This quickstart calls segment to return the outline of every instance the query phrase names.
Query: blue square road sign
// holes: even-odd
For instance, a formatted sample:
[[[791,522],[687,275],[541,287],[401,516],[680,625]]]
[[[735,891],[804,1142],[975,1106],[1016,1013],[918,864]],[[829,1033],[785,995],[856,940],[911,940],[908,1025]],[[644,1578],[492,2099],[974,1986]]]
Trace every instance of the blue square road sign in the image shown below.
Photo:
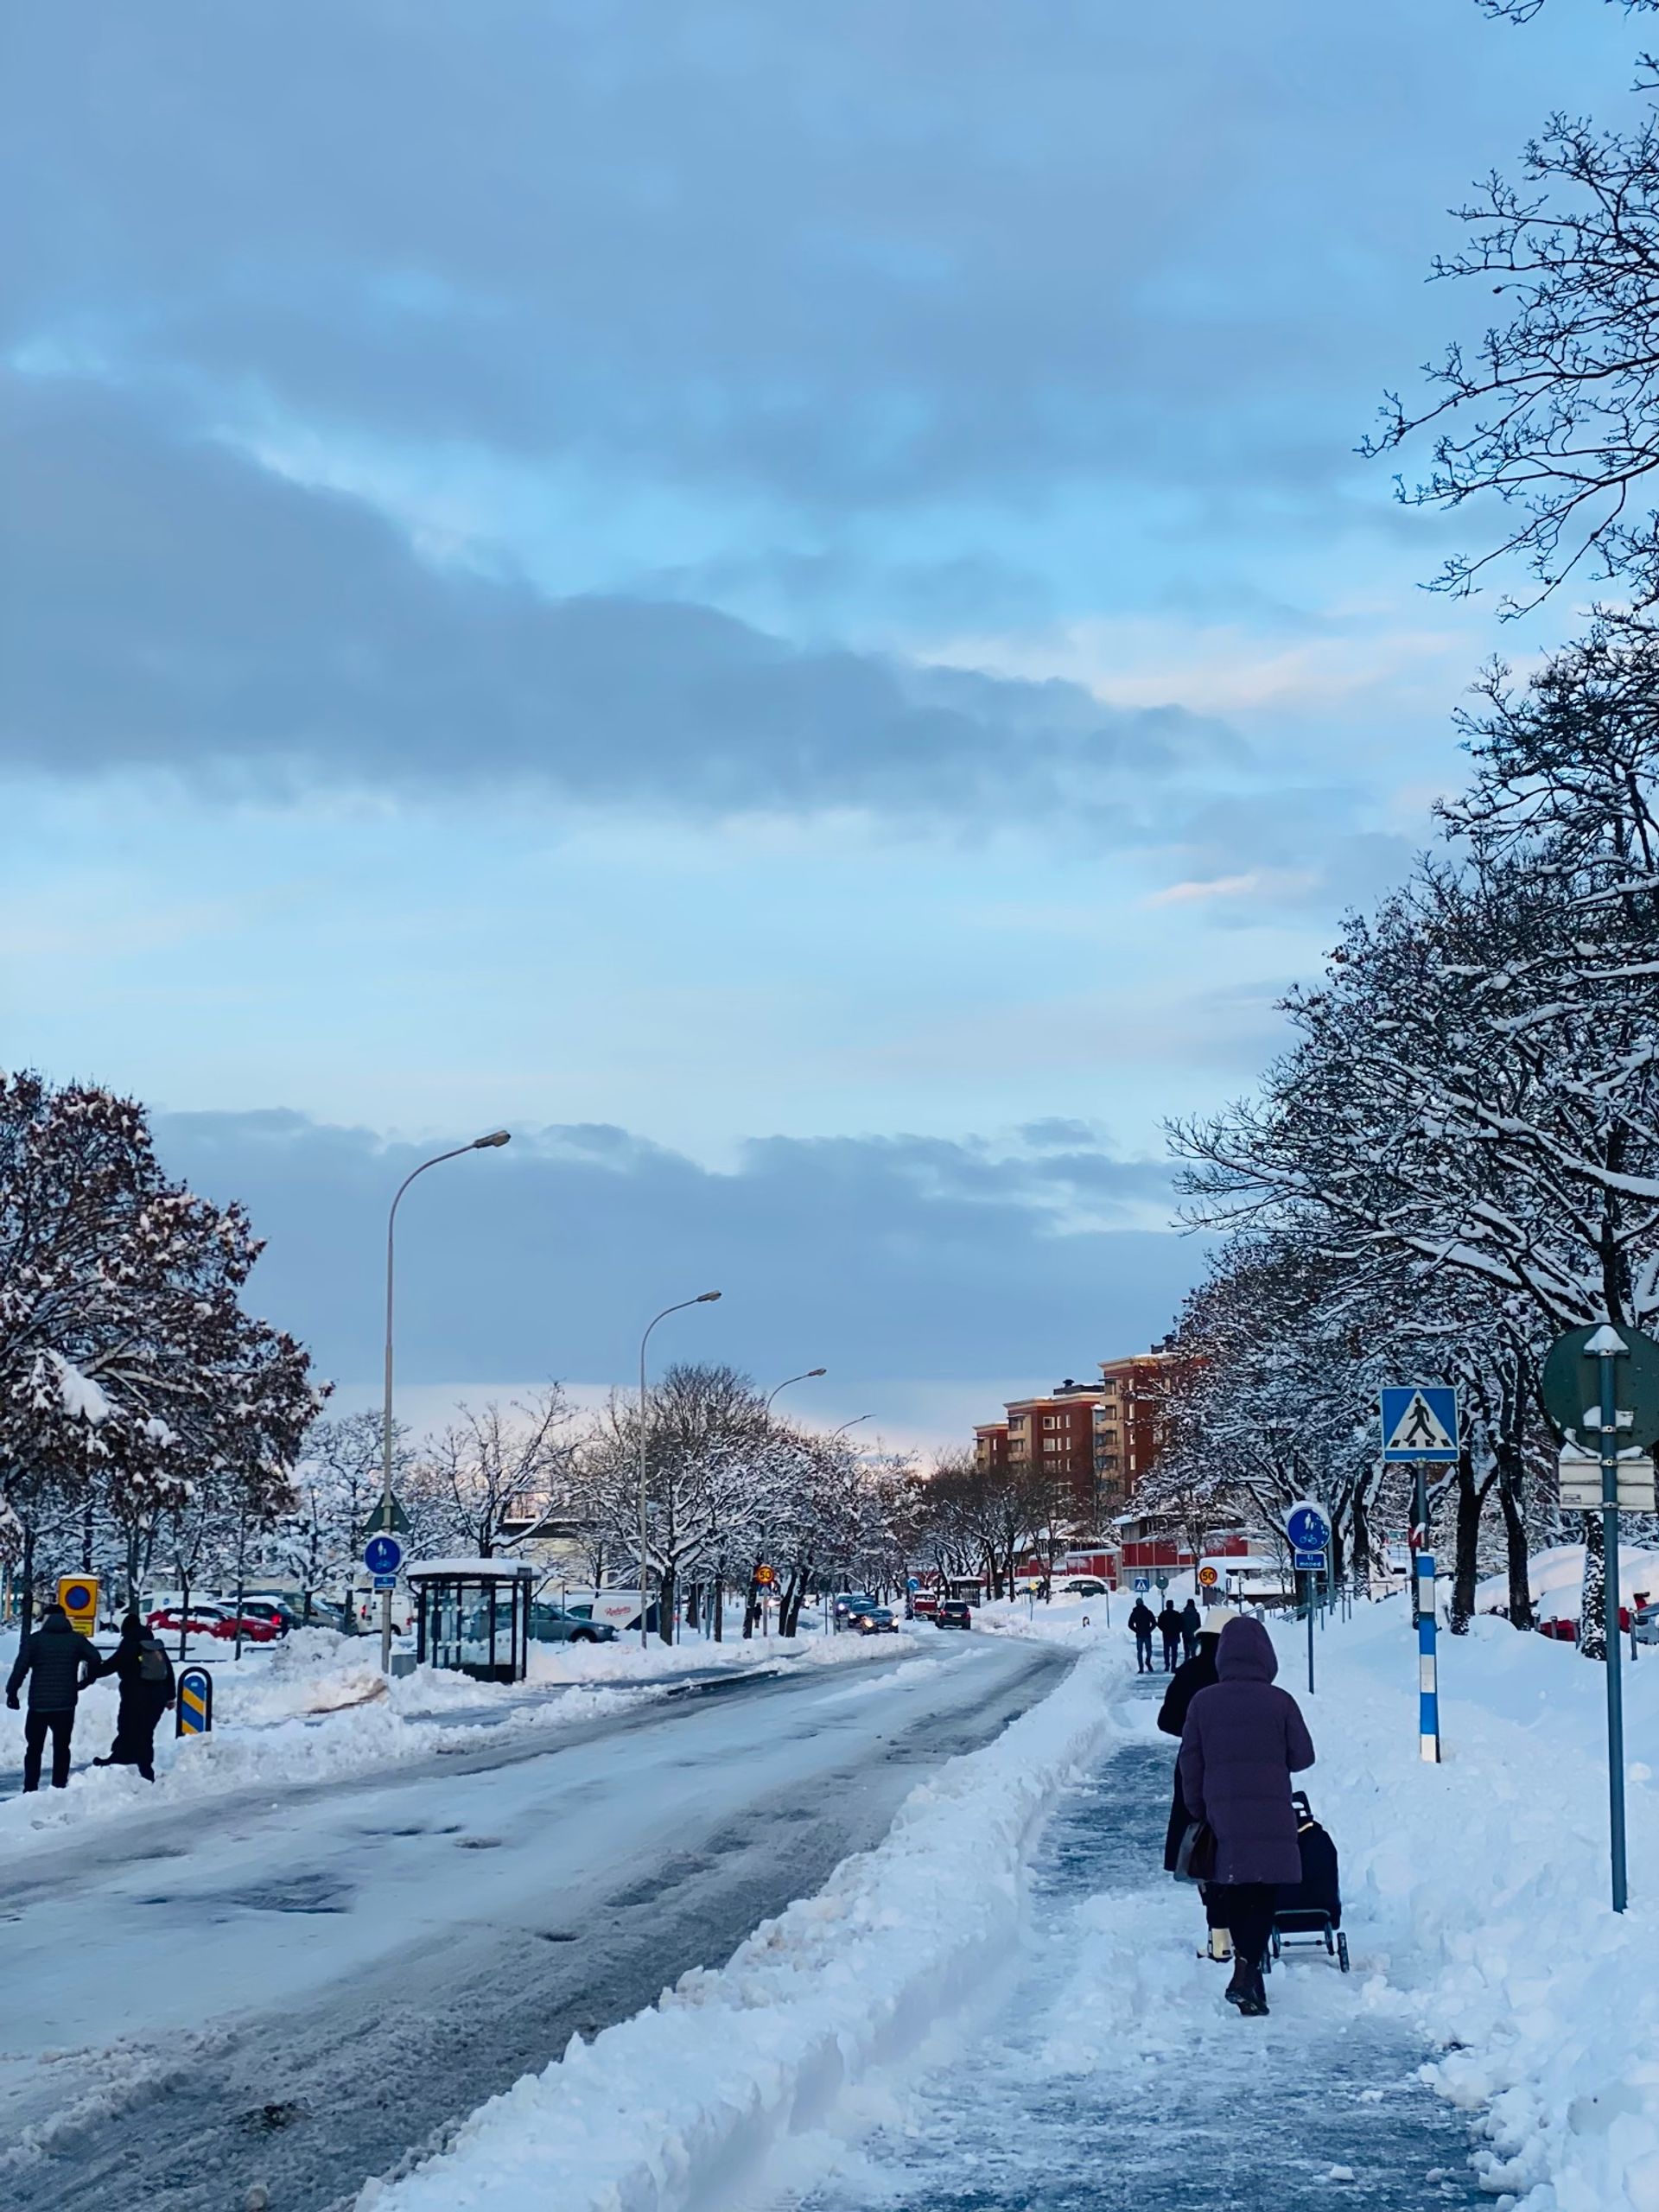
[[[1382,1455],[1384,1461],[1416,1464],[1455,1462],[1459,1457],[1457,1391],[1452,1387],[1427,1384],[1385,1388],[1381,1390]]]

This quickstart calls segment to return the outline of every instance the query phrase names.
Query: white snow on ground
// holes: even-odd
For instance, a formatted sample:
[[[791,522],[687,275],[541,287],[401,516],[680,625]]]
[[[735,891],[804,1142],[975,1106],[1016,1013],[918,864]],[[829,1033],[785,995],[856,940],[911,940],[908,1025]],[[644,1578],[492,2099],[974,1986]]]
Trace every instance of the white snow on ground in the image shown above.
[[[378,1641],[311,1628],[270,1646],[246,1648],[241,1662],[207,1638],[192,1643],[188,1656],[210,1667],[214,1682],[214,1729],[207,1738],[176,1740],[169,1714],[156,1734],[157,1783],[148,1784],[130,1769],[95,1770],[88,1764],[114,1737],[117,1688],[102,1681],[81,1699],[75,1736],[76,1767],[68,1789],[0,1799],[0,1847],[10,1860],[27,1849],[45,1847],[86,1822],[124,1817],[133,1807],[213,1797],[235,1789],[314,1783],[427,1755],[489,1729],[492,1738],[572,1726],[665,1694],[679,1679],[715,1670],[817,1669],[868,1659],[893,1641],[849,1635],[701,1643],[533,1646],[527,1685],[486,1684],[426,1668],[388,1683],[379,1672]],[[0,1763],[15,1775],[22,1756],[21,1715],[0,1716]],[[0,1669],[9,1670],[17,1645],[15,1630],[0,1641]]]
[[[760,1927],[722,1970],[690,1974],[654,2007],[585,2043],[574,2038],[562,2060],[480,2108],[449,2152],[391,2187],[372,2183],[359,2202],[380,2212],[457,2212],[543,2205],[641,2212],[721,2199],[721,2180],[756,2164],[772,2145],[812,2121],[845,2087],[912,2054],[941,2011],[948,2011],[996,1965],[1020,1929],[1022,1871],[1033,1828],[1063,1781],[1106,1729],[1105,1697],[1122,1669],[1121,1655],[1095,1652],[992,1745],[950,1764],[911,1795],[889,1836],[875,1851],[846,1860],[823,1890]]]
[[[1350,2005],[1386,2015],[1419,2036],[1433,2085],[1471,2115],[1484,2188],[1516,2212],[1659,2212],[1659,1655],[1627,1676],[1634,1905],[1622,1920],[1608,1909],[1603,1670],[1563,1646],[1488,1619],[1441,1646],[1445,1764],[1426,1766],[1418,1755],[1415,1644],[1405,1600],[1394,1598],[1318,1632],[1318,1694],[1305,1694],[1305,1633],[1293,1623],[1278,1630],[1284,1684],[1302,1697],[1322,1757],[1306,1783],[1340,1850],[1355,1974],[1346,1981],[1313,1964],[1274,1978],[1276,2034],[1301,2028],[1317,2068],[1323,2018]],[[950,1766],[912,1797],[885,1845],[843,1866],[826,1889],[758,1930],[723,1971],[690,1975],[653,2009],[610,2030],[480,2109],[449,2152],[398,2184],[363,2193],[365,2212],[513,2212],[556,2203],[563,2212],[676,2212],[734,2202],[739,2177],[790,2138],[825,2126],[855,2133],[859,2082],[900,2064],[1020,1934],[1022,1871],[1035,1823],[1072,1770],[1116,1732],[1147,1732],[1151,1707],[1106,1708],[1130,1661],[1121,1627],[1083,1629],[1041,1606],[1025,1630],[1091,1646],[1065,1684],[991,1746]],[[1219,2009],[1218,1976],[1192,1958],[1193,1904],[1151,1869],[1147,1895],[1099,1901],[1078,1969],[1061,2063],[1100,2071],[1163,2063]]]

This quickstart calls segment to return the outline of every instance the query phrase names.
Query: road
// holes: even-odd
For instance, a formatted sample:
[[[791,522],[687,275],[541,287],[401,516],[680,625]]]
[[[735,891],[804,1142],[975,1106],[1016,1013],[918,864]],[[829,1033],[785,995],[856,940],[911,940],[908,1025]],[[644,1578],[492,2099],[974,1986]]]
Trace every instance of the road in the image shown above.
[[[842,1857],[876,1842],[921,1769],[988,1741],[1056,1681],[1067,1661],[1039,1644],[965,1637],[854,1668],[760,1679],[593,1724],[547,1746],[521,1738],[440,1758],[359,1783],[141,1816],[20,1870],[3,1904],[7,2005],[0,2049],[0,2198],[12,2212],[132,2203],[177,2212],[238,2212],[255,2182],[267,2186],[271,2212],[321,2212],[436,2146],[465,2113],[583,2035],[645,2006],[686,1969],[721,1962],[758,1922],[821,1884]]]

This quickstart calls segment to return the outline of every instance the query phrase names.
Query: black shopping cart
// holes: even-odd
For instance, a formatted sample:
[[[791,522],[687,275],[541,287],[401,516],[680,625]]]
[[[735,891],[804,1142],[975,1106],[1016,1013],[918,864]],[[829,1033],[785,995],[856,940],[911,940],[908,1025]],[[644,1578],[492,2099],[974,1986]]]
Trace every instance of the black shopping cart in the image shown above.
[[[1327,1955],[1336,1959],[1343,1974],[1350,1971],[1348,1943],[1340,1926],[1342,1913],[1338,1857],[1333,1840],[1314,1817],[1306,1792],[1296,1791],[1292,1797],[1297,1818],[1301,1863],[1301,1881],[1280,1886],[1271,1939],[1271,1958],[1279,1959],[1286,1947],[1309,1948],[1322,1946]]]

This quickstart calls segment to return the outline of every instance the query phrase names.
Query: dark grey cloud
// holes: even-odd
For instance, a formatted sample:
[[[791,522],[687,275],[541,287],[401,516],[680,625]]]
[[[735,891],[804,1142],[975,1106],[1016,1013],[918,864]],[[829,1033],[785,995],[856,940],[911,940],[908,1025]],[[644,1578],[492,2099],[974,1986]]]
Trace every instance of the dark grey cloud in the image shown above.
[[[842,1382],[1055,1371],[1160,1333],[1200,1262],[1194,1243],[1155,1230],[1110,1224],[1141,1218],[1148,1190],[1167,1187],[1162,1168],[1083,1152],[1065,1166],[983,1143],[918,1138],[766,1140],[747,1146],[734,1172],[719,1173],[622,1130],[594,1126],[518,1133],[508,1151],[460,1159],[422,1179],[399,1214],[399,1371],[411,1382],[485,1376],[625,1380],[642,1320],[667,1300],[718,1287],[723,1301],[695,1346],[766,1375],[822,1359]],[[162,1115],[156,1128],[162,1160],[217,1199],[243,1198],[269,1243],[251,1287],[258,1310],[306,1336],[325,1371],[346,1382],[371,1378],[379,1357],[385,1205],[423,1150],[286,1112]]]
[[[826,10],[749,0],[599,7],[586,0],[175,0],[161,10],[120,0],[19,0],[9,11],[1,138],[14,339],[49,335],[211,385],[221,412],[253,397],[302,420],[376,426],[415,441],[488,436],[505,450],[663,466],[682,481],[753,486],[839,513],[952,491],[1075,481],[1078,470],[1165,485],[1330,486],[1381,380],[1423,355],[1450,309],[1396,281],[1421,268],[1468,176],[1507,155],[1548,103],[1620,81],[1625,40],[1577,8],[1513,40],[1446,0],[1399,0],[1389,11],[1332,8],[1327,0],[1205,0],[1162,12],[1049,0],[845,0]]]
[[[548,601],[516,582],[424,563],[395,527],[359,501],[287,481],[229,448],[164,426],[127,397],[89,383],[10,377],[0,386],[0,758],[62,772],[162,766],[261,787],[324,779],[405,788],[442,783],[524,783],[576,798],[732,811],[851,807],[935,820],[1065,811],[1141,785],[1238,753],[1226,731],[1179,709],[1114,712],[1071,683],[1017,682],[842,650],[797,647],[709,607],[604,595]]]

